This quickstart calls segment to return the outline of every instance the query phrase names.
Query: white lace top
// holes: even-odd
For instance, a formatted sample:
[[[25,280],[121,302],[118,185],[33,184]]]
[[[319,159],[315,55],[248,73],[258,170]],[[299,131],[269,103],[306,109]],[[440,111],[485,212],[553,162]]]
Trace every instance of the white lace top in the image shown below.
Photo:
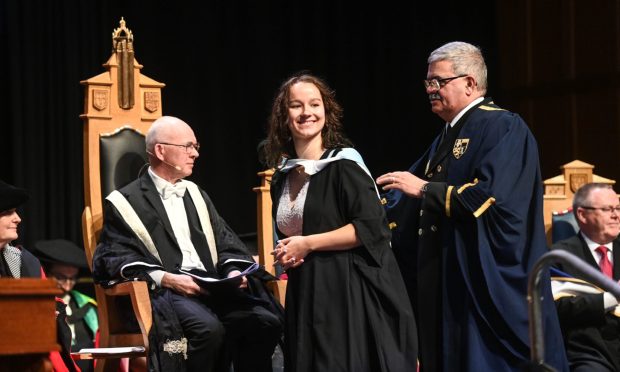
[[[310,177],[306,177],[303,185],[296,197],[292,200],[290,189],[289,177],[287,177],[284,184],[277,211],[276,222],[279,230],[287,236],[296,236],[302,234],[303,220],[303,213]]]

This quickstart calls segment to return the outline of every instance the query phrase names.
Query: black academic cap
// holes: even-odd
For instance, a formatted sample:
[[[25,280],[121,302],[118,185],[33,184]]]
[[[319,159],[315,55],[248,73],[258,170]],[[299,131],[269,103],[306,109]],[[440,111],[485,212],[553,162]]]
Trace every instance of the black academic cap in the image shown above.
[[[0,213],[17,207],[24,203],[28,198],[28,194],[26,190],[21,188],[16,187],[8,184],[0,180]]]
[[[72,242],[64,239],[56,239],[52,240],[43,240],[39,241],[34,244],[34,253],[41,261],[51,263],[58,263],[77,267],[78,268],[87,268],[87,263],[85,253],[82,249]]]

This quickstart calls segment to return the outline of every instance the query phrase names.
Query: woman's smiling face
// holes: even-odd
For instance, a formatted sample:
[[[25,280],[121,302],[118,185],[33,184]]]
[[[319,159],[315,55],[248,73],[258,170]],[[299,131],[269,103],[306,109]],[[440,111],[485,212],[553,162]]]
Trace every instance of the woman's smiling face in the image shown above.
[[[314,84],[306,82],[299,82],[291,86],[290,91],[290,98],[288,104],[289,123],[288,123],[291,134],[294,140],[299,140],[310,141],[321,136],[321,132],[325,124],[325,109],[321,94],[319,90]]]

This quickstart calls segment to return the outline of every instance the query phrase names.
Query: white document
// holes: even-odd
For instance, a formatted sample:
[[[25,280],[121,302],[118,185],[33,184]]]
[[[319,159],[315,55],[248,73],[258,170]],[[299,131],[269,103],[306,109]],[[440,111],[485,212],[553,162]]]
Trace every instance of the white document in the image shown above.
[[[139,346],[141,347],[125,347],[103,348],[85,348],[80,350],[75,354],[110,354],[129,353],[144,352],[146,348]]]

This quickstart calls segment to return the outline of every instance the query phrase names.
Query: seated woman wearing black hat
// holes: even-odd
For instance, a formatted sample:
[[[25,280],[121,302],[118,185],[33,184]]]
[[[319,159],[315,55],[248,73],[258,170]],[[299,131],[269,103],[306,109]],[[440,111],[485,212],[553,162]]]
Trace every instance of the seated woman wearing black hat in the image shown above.
[[[11,242],[18,238],[17,228],[22,220],[15,209],[29,199],[26,190],[12,186],[0,180],[0,277],[17,279],[26,277],[39,278],[46,278],[38,259],[25,249],[11,245]],[[56,304],[58,341],[62,348],[62,353],[53,352],[49,355],[56,371],[79,371],[70,357],[70,331],[66,321],[65,304],[58,298]]]
[[[17,188],[0,181],[0,249],[2,253],[0,256],[0,277],[11,277],[15,278],[26,277],[42,277],[42,271],[40,263],[38,259],[27,251],[11,245],[10,243],[18,238],[17,228],[22,219],[17,213],[16,208],[22,204],[28,199],[28,195],[24,189]]]

